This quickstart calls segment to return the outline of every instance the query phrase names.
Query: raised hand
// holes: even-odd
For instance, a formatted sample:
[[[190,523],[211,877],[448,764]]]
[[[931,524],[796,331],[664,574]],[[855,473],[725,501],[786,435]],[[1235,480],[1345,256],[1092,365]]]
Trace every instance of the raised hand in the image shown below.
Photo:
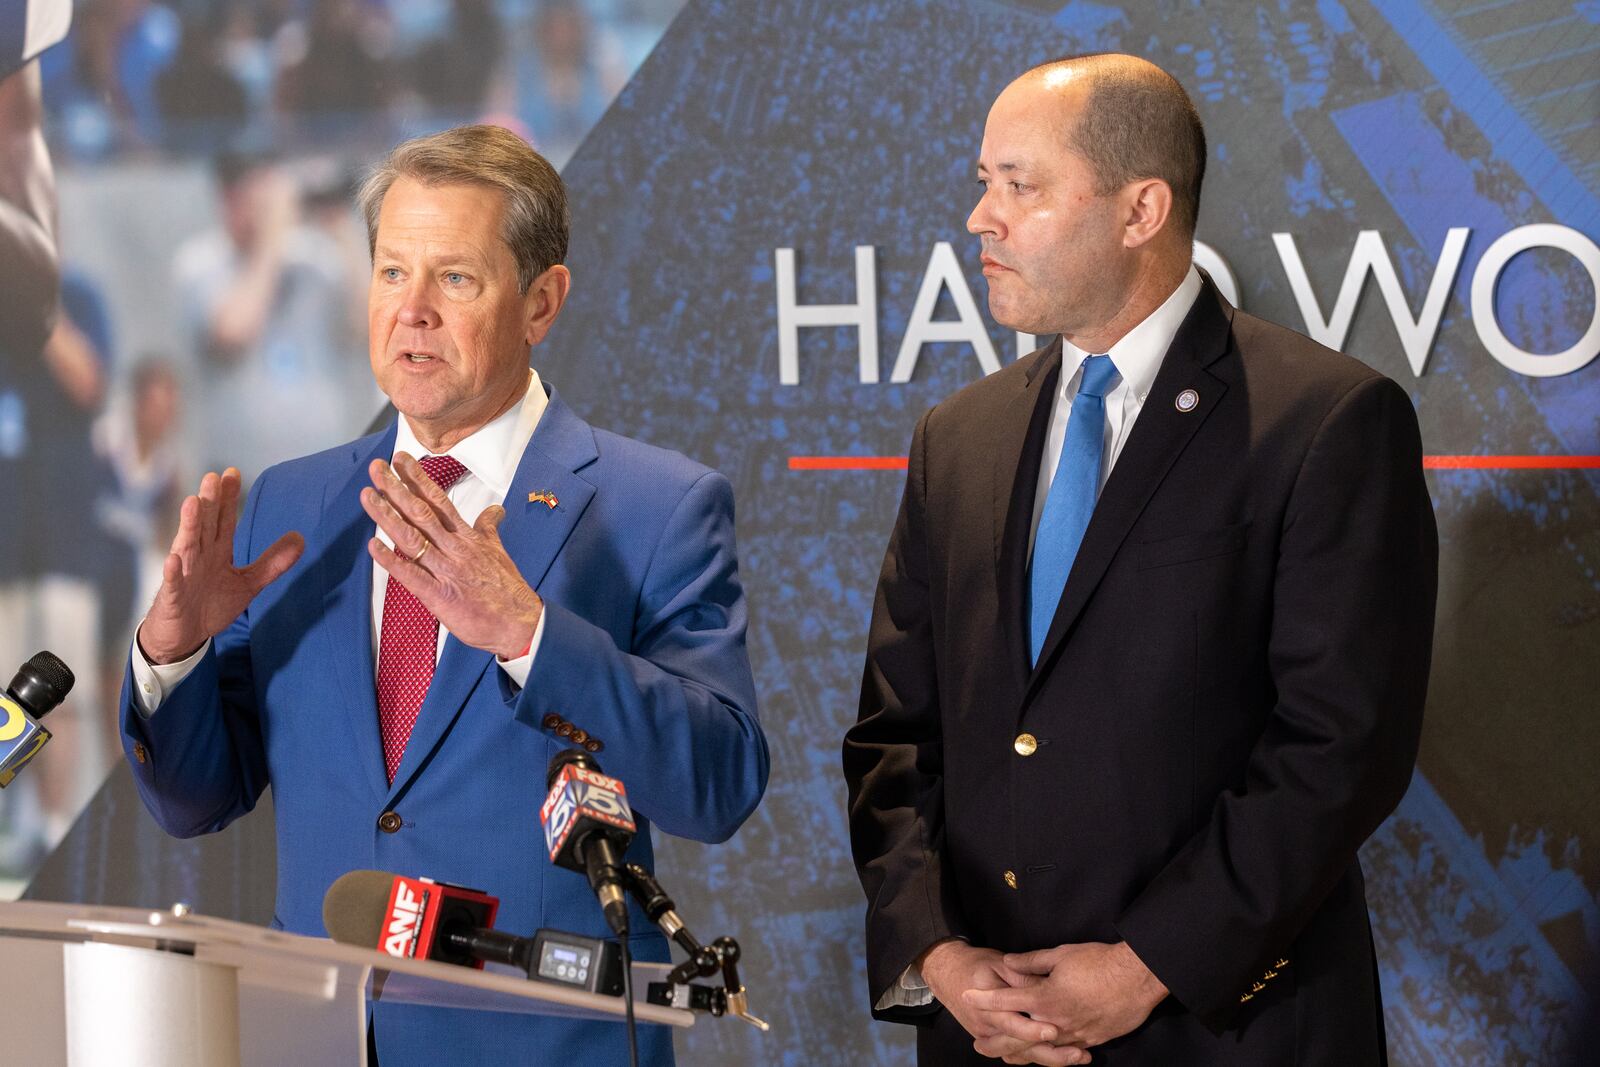
[[[220,475],[208,471],[201,481],[198,494],[187,497],[181,505],[179,526],[163,569],[163,580],[153,603],[137,633],[137,641],[146,659],[156,665],[184,660],[231,623],[261,590],[289,569],[303,553],[304,541],[298,532],[285,533],[246,567],[233,566],[233,542],[241,480],[240,472],[231,466]]]
[[[374,486],[362,490],[361,499],[366,513],[389,535],[399,554],[374,537],[368,545],[372,558],[421,602],[451,634],[469,646],[493,652],[503,660],[516,659],[526,651],[542,612],[542,601],[523,578],[501,543],[497,528],[506,510],[496,504],[484,510],[474,525],[465,523],[445,494],[415,459],[401,451],[394,456],[394,466],[376,459],[369,468]]]

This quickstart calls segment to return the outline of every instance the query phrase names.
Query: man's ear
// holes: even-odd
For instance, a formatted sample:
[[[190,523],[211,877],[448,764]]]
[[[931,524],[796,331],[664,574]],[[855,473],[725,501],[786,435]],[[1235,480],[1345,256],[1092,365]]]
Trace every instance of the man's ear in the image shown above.
[[[1170,186],[1162,179],[1152,178],[1131,183],[1123,189],[1125,248],[1135,248],[1144,245],[1164,230],[1171,216],[1173,205],[1173,195]]]
[[[527,314],[525,334],[525,342],[530,346],[539,344],[546,336],[556,320],[570,292],[571,274],[566,265],[558,264],[547,269],[532,282],[525,297]]]

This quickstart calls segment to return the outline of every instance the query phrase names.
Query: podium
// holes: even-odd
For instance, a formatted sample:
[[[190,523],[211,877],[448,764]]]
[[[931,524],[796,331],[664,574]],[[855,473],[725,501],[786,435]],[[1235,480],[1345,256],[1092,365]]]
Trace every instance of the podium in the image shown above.
[[[401,959],[361,948],[191,913],[180,904],[169,911],[28,901],[0,904],[0,1003],[6,1023],[4,1061],[49,1067],[265,1067],[287,1063],[366,1065],[366,1001],[624,1021],[623,1000],[539,981],[491,964],[483,971],[424,960]],[[637,1021],[687,1027],[695,1020],[689,1012],[634,1000]],[[666,964],[634,963],[633,990],[641,991],[671,970]]]

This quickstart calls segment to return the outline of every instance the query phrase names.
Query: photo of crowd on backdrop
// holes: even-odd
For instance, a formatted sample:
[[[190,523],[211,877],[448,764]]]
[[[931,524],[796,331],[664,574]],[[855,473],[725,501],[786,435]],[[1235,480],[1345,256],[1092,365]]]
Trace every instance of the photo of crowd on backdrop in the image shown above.
[[[28,191],[39,241],[54,244],[47,268],[60,276],[61,314],[36,352],[13,330],[0,386],[0,470],[8,497],[30,500],[48,524],[8,515],[5,573],[0,580],[0,657],[20,663],[40,647],[55,650],[78,674],[77,690],[53,715],[53,759],[0,795],[0,897],[14,897],[93,795],[118,757],[114,708],[128,642],[156,587],[182,499],[204,470],[234,463],[250,478],[275,461],[351,438],[385,408],[365,361],[366,237],[351,194],[365,169],[399,139],[469,121],[493,120],[521,133],[559,166],[573,151],[663,32],[682,0],[310,0],[87,1],[71,5],[71,33],[6,73],[4,118],[42,132],[49,157]],[[44,305],[21,306],[25,287],[8,287],[5,315],[44,315]],[[22,278],[42,265],[10,257],[6,272]]]

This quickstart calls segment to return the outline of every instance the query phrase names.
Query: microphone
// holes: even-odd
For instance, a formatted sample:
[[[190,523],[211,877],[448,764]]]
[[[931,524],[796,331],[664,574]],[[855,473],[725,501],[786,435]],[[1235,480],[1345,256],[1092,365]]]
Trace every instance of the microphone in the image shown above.
[[[70,692],[75,681],[72,671],[50,651],[41,651],[33,656],[16,674],[0,699],[0,789],[9,785],[19,771],[52,737],[51,732],[42,727],[38,720],[61,703]]]
[[[622,781],[602,774],[598,762],[586,751],[570,749],[557,753],[549,763],[547,774],[548,796],[541,809],[540,818],[550,859],[558,866],[585,874],[601,905],[609,927],[621,938],[628,934],[628,921],[621,856],[637,831]]]
[[[410,878],[378,870],[354,870],[338,878],[324,896],[323,922],[333,940],[403,958],[420,958],[482,969],[483,961],[509,965],[535,979],[611,996],[621,996],[625,988],[620,945],[552,929],[540,929],[529,939],[489,928],[499,906],[496,898],[468,889],[424,878]]]
[[[498,899],[478,891],[426,878],[415,878],[374,870],[354,870],[339,877],[324,896],[323,922],[333,940],[379,951],[395,957],[425,959],[481,969],[484,961],[500,962],[526,970],[532,942],[490,929],[498,909]]]

